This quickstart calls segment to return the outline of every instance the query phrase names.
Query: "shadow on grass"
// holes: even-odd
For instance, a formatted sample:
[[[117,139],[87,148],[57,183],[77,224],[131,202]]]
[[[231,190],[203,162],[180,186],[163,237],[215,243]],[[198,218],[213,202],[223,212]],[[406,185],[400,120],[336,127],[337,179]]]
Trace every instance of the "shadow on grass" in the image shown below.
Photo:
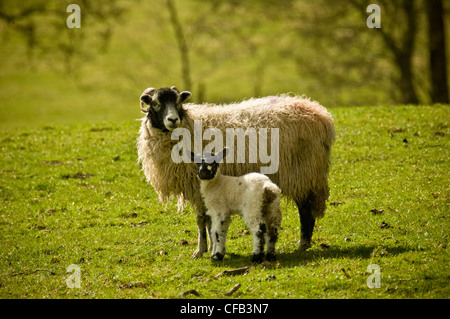
[[[340,247],[318,248],[314,247],[306,251],[282,252],[277,254],[277,258],[278,268],[288,268],[303,265],[323,259],[336,259],[340,258],[347,259],[367,259],[372,257],[375,250],[380,248],[379,246],[369,245],[361,245],[357,246],[345,248]],[[223,261],[210,261],[218,267],[228,267],[237,268],[254,265],[255,266],[257,264],[251,262],[251,254],[244,254],[228,253]],[[401,246],[399,247],[381,247],[387,256],[393,256],[407,252],[414,251],[414,248]]]

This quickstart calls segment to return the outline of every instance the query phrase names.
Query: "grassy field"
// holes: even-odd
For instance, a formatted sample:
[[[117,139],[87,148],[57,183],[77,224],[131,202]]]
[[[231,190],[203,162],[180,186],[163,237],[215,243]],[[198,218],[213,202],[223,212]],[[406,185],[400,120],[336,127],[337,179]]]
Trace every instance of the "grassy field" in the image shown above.
[[[354,107],[329,109],[335,119],[337,134],[330,175],[331,194],[326,216],[317,222],[311,250],[298,252],[296,243],[299,238],[299,217],[293,204],[283,200],[282,230],[277,247],[279,253],[277,262],[263,265],[251,264],[251,237],[240,218],[236,218],[230,228],[226,258],[221,262],[212,262],[208,256],[193,261],[190,257],[196,247],[197,229],[193,210],[188,208],[181,214],[176,213],[176,203],[160,204],[151,186],[146,184],[137,161],[135,146],[139,121],[114,121],[79,124],[42,126],[35,128],[2,128],[0,137],[0,298],[179,298],[182,293],[194,289],[199,295],[188,294],[185,298],[449,298],[450,280],[448,245],[450,200],[449,165],[450,108],[446,106],[398,106],[394,107]],[[381,272],[381,288],[368,289],[366,282],[370,274],[366,268],[371,264],[379,265]],[[68,288],[66,281],[70,274],[65,271],[71,263],[80,266],[81,288]],[[251,265],[245,274],[215,277],[221,272]],[[239,283],[241,287],[229,297],[224,295]]]

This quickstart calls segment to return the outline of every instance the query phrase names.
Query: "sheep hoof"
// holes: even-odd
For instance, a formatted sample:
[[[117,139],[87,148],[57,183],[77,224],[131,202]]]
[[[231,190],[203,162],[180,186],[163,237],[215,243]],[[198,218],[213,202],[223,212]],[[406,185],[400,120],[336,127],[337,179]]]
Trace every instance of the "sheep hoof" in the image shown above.
[[[276,259],[276,254],[274,253],[267,253],[266,256],[266,260],[270,262],[275,261]]]
[[[252,258],[252,262],[258,263],[258,264],[262,262],[263,262],[264,258],[264,253],[260,253],[256,254],[253,254]]]
[[[311,247],[311,243],[310,242],[303,239],[302,239],[298,242],[299,246],[299,250],[302,251],[304,251],[310,248]]]
[[[224,254],[220,253],[217,253],[211,257],[214,261],[215,260],[222,261],[224,257]]]

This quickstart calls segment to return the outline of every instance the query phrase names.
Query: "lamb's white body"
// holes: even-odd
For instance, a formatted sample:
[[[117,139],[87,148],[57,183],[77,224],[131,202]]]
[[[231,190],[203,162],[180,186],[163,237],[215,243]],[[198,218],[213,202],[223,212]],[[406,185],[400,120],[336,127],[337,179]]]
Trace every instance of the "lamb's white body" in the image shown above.
[[[228,228],[231,222],[231,215],[237,213],[243,217],[245,223],[251,232],[253,237],[253,261],[261,261],[264,251],[264,244],[267,243],[267,250],[266,259],[273,259],[275,256],[275,245],[278,233],[281,223],[280,201],[281,189],[276,185],[265,175],[258,173],[251,173],[238,177],[223,175],[218,171],[213,179],[209,180],[201,180],[200,184],[200,188],[207,210],[206,214],[211,217],[212,250],[211,257],[218,259],[222,259],[225,254],[225,245]]]

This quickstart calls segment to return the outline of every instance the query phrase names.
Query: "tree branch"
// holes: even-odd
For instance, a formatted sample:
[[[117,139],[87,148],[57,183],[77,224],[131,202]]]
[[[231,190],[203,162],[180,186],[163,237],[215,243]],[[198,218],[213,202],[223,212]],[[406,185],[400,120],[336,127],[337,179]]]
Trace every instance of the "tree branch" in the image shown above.
[[[35,6],[37,7],[32,7],[23,9],[23,10],[16,14],[10,14],[6,12],[5,12],[3,7],[0,7],[0,18],[10,24],[14,23],[18,20],[25,18],[35,13],[42,13],[47,11],[45,7],[43,6]]]

